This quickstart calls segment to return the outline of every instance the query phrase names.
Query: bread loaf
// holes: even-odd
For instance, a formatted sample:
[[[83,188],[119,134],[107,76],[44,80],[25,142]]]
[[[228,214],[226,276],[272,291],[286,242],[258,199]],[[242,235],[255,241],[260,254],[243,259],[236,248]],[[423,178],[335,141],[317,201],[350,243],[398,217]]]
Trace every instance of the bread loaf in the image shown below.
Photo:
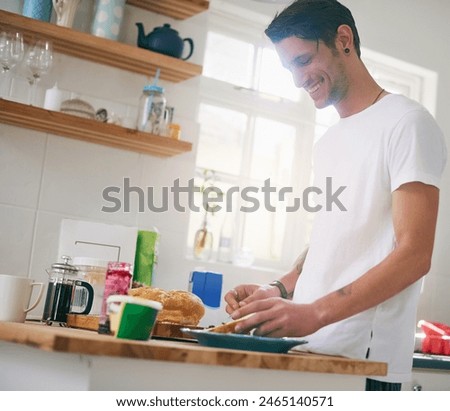
[[[190,292],[182,290],[176,290],[166,291],[157,287],[142,286],[144,287],[133,288],[128,291],[129,295],[135,296],[159,302],[163,305],[163,309],[158,313],[157,321],[162,322],[166,322],[183,325],[197,326],[199,322],[205,313],[205,308],[200,298],[194,294]]]
[[[245,316],[238,319],[227,322],[209,329],[210,332],[221,333],[226,333],[224,334],[231,333],[236,333],[236,325],[253,315],[254,314],[249,314]]]

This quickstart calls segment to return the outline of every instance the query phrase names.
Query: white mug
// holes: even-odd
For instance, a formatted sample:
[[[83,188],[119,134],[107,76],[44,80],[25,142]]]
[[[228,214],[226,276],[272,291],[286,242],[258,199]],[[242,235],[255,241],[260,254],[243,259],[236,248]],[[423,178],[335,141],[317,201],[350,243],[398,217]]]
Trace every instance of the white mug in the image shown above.
[[[25,322],[26,314],[37,306],[42,297],[44,284],[36,282],[29,278],[3,274],[0,274],[0,321],[19,322]],[[30,301],[32,290],[36,286],[40,287],[36,301],[30,305]]]

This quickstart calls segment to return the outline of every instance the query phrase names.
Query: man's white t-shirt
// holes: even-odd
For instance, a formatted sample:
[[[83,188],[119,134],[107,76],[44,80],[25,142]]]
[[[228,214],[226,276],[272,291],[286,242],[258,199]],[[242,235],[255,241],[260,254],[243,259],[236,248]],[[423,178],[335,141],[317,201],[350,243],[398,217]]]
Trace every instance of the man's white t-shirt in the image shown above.
[[[446,149],[443,135],[432,116],[419,104],[403,96],[390,94],[361,112],[339,120],[316,144],[314,150],[314,185],[323,191],[317,204],[323,207],[315,216],[308,254],[295,289],[293,300],[299,303],[309,303],[352,282],[379,263],[391,253],[396,244],[392,218],[392,193],[403,184],[416,181],[438,186],[446,161]],[[420,289],[420,280],[397,295],[375,307],[344,320],[325,327],[305,338],[309,342],[301,348],[310,351],[380,361],[388,363],[388,376],[375,379],[391,382],[404,382],[410,379],[417,307]]]

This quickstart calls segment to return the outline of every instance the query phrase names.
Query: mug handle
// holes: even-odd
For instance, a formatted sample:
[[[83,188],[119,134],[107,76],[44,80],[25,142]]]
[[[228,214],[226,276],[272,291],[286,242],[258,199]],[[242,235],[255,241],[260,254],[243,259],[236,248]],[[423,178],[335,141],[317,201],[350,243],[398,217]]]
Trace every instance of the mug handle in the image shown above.
[[[92,286],[88,282],[82,281],[76,281],[75,283],[75,287],[79,286],[82,287],[86,288],[88,292],[88,300],[85,308],[82,312],[78,312],[70,311],[71,314],[80,314],[84,315],[89,314],[93,304],[94,294],[94,290]]]
[[[35,302],[28,308],[23,311],[28,312],[35,308],[37,306],[41,299],[43,294],[43,285],[45,284],[41,283],[33,282],[31,285],[31,287],[38,286],[40,286],[39,293]]]
[[[188,43],[190,46],[190,50],[187,56],[188,57],[182,58],[182,60],[186,60],[190,58],[192,56],[194,49],[194,44],[192,39],[190,38],[186,38],[182,40],[184,41],[182,42],[188,42]]]

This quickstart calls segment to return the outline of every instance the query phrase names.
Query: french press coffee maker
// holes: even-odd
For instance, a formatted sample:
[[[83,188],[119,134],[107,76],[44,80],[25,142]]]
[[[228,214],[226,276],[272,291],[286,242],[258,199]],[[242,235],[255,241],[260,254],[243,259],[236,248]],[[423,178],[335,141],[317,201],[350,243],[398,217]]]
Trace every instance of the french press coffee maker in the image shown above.
[[[89,314],[92,307],[94,295],[93,287],[88,283],[79,279],[77,267],[70,264],[71,258],[67,256],[62,256],[63,263],[56,263],[52,265],[50,270],[46,270],[49,275],[49,280],[42,321],[49,325],[55,322],[59,322],[62,326],[66,325],[67,319],[67,314],[80,314],[84,315]]]

